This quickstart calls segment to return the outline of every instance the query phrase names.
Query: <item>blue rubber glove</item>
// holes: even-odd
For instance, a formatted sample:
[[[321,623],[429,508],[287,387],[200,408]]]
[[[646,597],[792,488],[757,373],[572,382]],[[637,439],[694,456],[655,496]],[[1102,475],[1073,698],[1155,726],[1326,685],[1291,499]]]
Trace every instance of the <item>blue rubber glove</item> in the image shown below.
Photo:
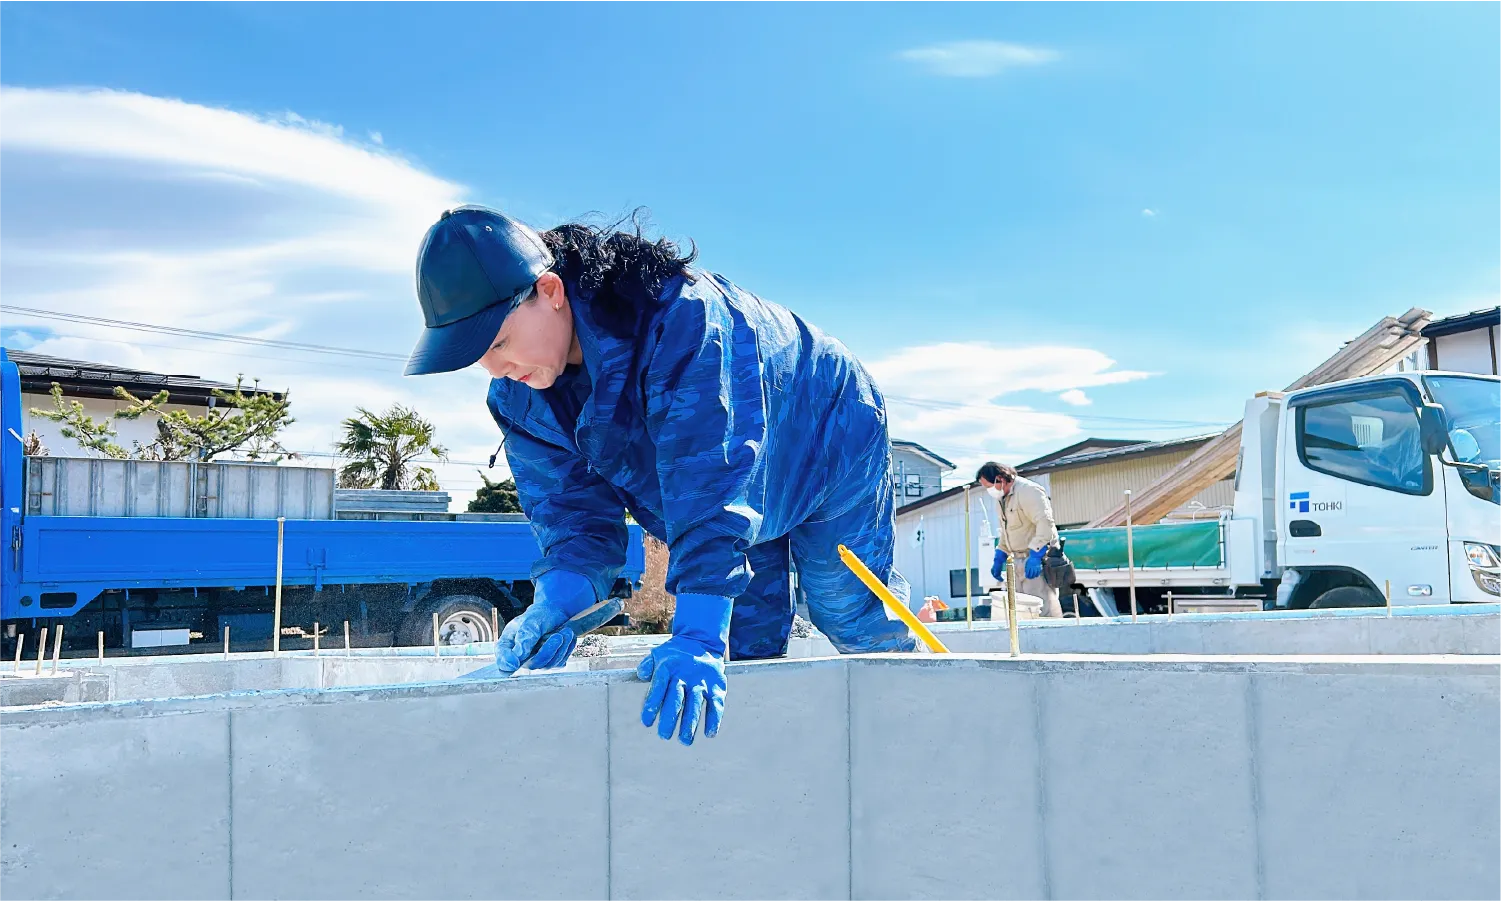
[[[1002,581],[1004,577],[1005,565],[1008,555],[1003,549],[997,547],[995,553],[992,566],[990,571],[993,578],[998,582]]]
[[[525,664],[533,670],[563,666],[576,644],[577,638],[570,630],[561,628],[571,617],[596,604],[595,591],[591,581],[583,576],[567,570],[552,569],[538,577],[534,584],[534,602],[525,612],[508,623],[497,641],[496,666],[501,673],[508,675],[517,671]]]
[[[1043,567],[1043,558],[1047,550],[1046,546],[1031,551],[1028,556],[1024,568],[1024,576],[1028,579],[1034,579],[1038,578],[1042,575]]]
[[[731,599],[709,595],[678,594],[671,639],[655,648],[637,667],[638,678],[651,681],[642,710],[642,723],[648,728],[657,723],[659,737],[667,741],[677,731],[681,744],[692,745],[701,720],[705,736],[717,735],[723,713],[726,694],[725,659],[733,603]]]

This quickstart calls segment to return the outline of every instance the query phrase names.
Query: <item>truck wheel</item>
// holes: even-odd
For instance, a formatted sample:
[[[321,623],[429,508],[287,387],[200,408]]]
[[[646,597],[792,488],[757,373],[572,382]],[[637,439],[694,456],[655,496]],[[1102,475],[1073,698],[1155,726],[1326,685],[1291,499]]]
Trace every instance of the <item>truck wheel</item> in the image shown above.
[[[450,646],[494,641],[496,637],[492,624],[493,605],[484,599],[471,595],[449,595],[432,602],[424,604],[407,616],[398,632],[398,646],[431,646],[433,642],[433,614],[437,613],[439,644]],[[497,618],[502,625],[505,620]]]
[[[1374,590],[1361,586],[1341,586],[1326,591],[1317,597],[1309,607],[1313,609],[1348,608],[1359,607],[1380,607],[1385,606],[1384,598]]]

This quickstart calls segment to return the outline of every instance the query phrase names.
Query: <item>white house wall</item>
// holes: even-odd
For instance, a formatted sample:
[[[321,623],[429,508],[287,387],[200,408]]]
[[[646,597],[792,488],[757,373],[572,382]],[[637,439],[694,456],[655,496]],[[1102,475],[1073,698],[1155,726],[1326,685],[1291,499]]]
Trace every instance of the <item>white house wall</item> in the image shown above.
[[[93,456],[83,451],[72,439],[64,438],[61,432],[62,425],[32,412],[33,408],[48,410],[56,409],[51,394],[22,393],[22,418],[26,432],[36,431],[51,456]],[[156,417],[143,417],[136,420],[112,420],[118,435],[114,442],[131,451],[134,441],[146,445],[156,439]],[[95,421],[109,420],[117,410],[127,407],[126,402],[99,398],[64,397],[65,402],[78,401]],[[176,404],[167,404],[165,410],[185,410],[194,415],[204,415],[207,407]]]
[[[920,606],[920,597],[937,596],[946,603],[963,602],[963,593],[955,597],[950,595],[950,570],[963,570],[965,564],[964,517],[964,497],[962,493],[914,510],[897,512],[895,560],[897,568],[910,583],[915,606]],[[991,584],[989,573],[996,531],[996,511],[994,502],[981,489],[970,492],[971,567],[979,570],[981,583],[977,588],[977,595]],[[920,522],[926,537],[922,546],[915,545],[913,539]]]
[[[1501,356],[1501,329],[1490,327],[1461,332],[1432,339],[1436,352],[1436,368],[1441,370],[1493,375],[1497,374],[1496,360]]]

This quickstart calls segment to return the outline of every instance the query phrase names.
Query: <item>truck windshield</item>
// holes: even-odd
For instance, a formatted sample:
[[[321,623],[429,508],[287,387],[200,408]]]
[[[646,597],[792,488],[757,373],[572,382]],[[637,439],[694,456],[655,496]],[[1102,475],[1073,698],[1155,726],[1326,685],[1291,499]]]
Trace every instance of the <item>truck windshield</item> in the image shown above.
[[[1481,464],[1492,470],[1501,469],[1501,381],[1485,379],[1450,376],[1433,376],[1426,379],[1431,394],[1445,409],[1448,421],[1451,447],[1458,462]]]

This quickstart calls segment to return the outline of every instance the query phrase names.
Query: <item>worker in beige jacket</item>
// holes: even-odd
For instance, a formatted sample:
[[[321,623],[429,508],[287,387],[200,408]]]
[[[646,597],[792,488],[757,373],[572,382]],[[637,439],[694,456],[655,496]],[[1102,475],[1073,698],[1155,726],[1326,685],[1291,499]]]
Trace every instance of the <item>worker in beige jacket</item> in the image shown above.
[[[978,481],[999,504],[1000,534],[992,574],[998,579],[1008,557],[1012,558],[1013,571],[1020,576],[1017,586],[1019,592],[1040,598],[1043,603],[1042,616],[1062,617],[1057,588],[1048,584],[1044,576],[1043,559],[1049,548],[1058,545],[1059,538],[1049,498],[1041,485],[1019,476],[1013,467],[988,461],[977,472]]]

